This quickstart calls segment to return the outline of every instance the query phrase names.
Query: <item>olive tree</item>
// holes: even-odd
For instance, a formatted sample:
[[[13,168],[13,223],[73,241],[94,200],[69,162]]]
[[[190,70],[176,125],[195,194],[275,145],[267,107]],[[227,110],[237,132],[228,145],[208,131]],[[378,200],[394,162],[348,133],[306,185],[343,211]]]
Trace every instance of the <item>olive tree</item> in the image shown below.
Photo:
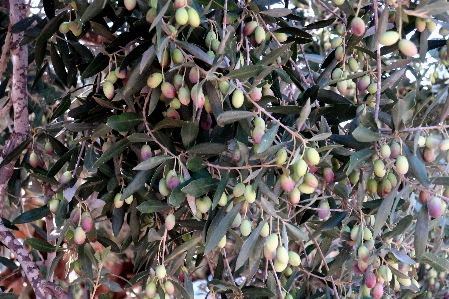
[[[200,279],[204,293],[211,298],[448,298],[447,259],[449,231],[446,226],[449,192],[448,77],[449,3],[444,0],[401,1],[335,0],[260,0],[246,1],[224,0],[93,0],[26,2],[10,0],[1,11],[0,105],[2,158],[0,164],[0,240],[4,246],[0,260],[4,277],[1,283],[5,297],[71,298],[195,298],[194,282]]]

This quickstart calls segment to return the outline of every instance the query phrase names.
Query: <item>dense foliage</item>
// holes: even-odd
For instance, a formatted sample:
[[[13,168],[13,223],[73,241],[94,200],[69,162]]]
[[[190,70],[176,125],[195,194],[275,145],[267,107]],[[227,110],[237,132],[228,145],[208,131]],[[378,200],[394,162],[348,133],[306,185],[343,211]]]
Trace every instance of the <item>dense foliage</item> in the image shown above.
[[[449,3],[444,0],[402,1],[332,0],[280,2],[276,0],[175,0],[75,1],[67,3],[44,0],[21,21],[10,25],[7,11],[1,11],[1,39],[4,69],[0,86],[1,105],[8,105],[13,63],[6,61],[9,35],[23,33],[20,44],[28,47],[28,103],[31,135],[3,156],[0,168],[15,162],[3,209],[3,223],[22,241],[46,280],[55,282],[75,298],[170,298],[194,298],[193,281],[203,279],[205,294],[218,298],[365,298],[448,298],[448,232],[446,204],[449,199],[447,115],[449,111],[447,84]],[[12,108],[1,121],[0,144],[15,136]],[[3,250],[3,272],[21,276],[14,256]],[[23,297],[31,290],[5,279],[2,284]]]

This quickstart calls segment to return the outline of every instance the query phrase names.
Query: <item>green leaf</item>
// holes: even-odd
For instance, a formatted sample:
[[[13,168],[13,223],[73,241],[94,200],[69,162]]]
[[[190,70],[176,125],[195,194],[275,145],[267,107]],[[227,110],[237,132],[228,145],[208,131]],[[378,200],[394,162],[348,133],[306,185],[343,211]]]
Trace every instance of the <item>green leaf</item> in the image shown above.
[[[266,66],[260,65],[246,65],[241,67],[230,72],[227,76],[227,77],[231,79],[244,80],[257,76],[260,72],[262,72],[265,67]]]
[[[284,33],[293,35],[299,37],[309,39],[311,39],[313,36],[307,32],[298,28],[294,27],[284,27],[282,28],[277,29],[273,32],[278,33]]]
[[[427,252],[425,252],[422,256],[420,263],[426,263],[428,264],[437,271],[440,272],[449,272],[449,261],[445,258],[440,257],[434,254]]]
[[[319,101],[328,104],[342,104],[353,105],[353,102],[338,94],[330,90],[320,89],[318,92],[318,97],[317,97]]]
[[[103,10],[107,2],[107,0],[94,0],[85,11],[81,18],[81,23],[83,23],[83,24],[91,20],[92,19],[99,13]]]
[[[273,50],[269,53],[264,56],[263,59],[257,62],[256,65],[266,66],[274,62],[291,47],[293,43],[289,43]]]
[[[272,17],[283,17],[288,15],[291,14],[291,10],[287,8],[272,8],[270,9],[265,11],[261,11],[260,14],[263,14]]]
[[[12,224],[19,224],[30,223],[30,222],[42,219],[50,213],[49,207],[47,205],[41,207],[30,210],[23,213],[17,217],[12,221]]]
[[[181,131],[181,136],[182,142],[185,148],[190,148],[195,142],[197,138],[199,131],[199,124],[198,122],[188,121],[182,126]]]
[[[261,197],[260,200],[262,209],[267,213],[272,216],[276,218],[281,218],[277,213],[275,208],[274,207],[271,202],[270,202],[266,199],[263,197]]]
[[[254,229],[245,241],[243,245],[240,250],[239,254],[237,258],[235,268],[236,270],[243,266],[243,265],[252,253],[253,250],[257,242],[260,237],[260,233],[264,225],[267,221],[269,218],[268,216],[266,219],[260,222],[256,229]]]
[[[250,111],[234,110],[232,111],[227,111],[220,113],[216,119],[219,126],[224,126],[231,123],[238,121],[238,120],[252,118],[256,116],[256,113]]]
[[[352,133],[353,137],[358,141],[363,142],[373,142],[381,139],[382,137],[377,133],[376,133],[361,125],[359,125]]]
[[[413,216],[411,215],[407,215],[399,221],[392,231],[388,232],[383,235],[383,238],[392,238],[399,235],[402,235],[412,223],[413,219]]]
[[[12,299],[19,298],[20,294],[10,293],[0,293],[0,299]]]
[[[32,16],[25,18],[24,18],[13,25],[10,30],[12,32],[10,33],[16,34],[24,31],[30,27],[38,18],[38,16],[36,15],[32,15]]]
[[[30,173],[30,176],[42,182],[51,183],[49,184],[55,185],[59,185],[59,182],[57,180],[50,176],[38,173]]]
[[[33,248],[39,251],[46,252],[52,252],[63,251],[64,249],[60,247],[55,247],[57,246],[52,245],[45,241],[41,239],[35,238],[29,238],[25,240],[25,243],[29,245]]]
[[[217,179],[213,178],[202,178],[195,180],[191,181],[188,185],[182,188],[181,190],[185,193],[195,197],[199,197],[214,189],[215,189],[219,182]]]
[[[155,156],[145,160],[133,168],[133,170],[149,170],[154,168],[158,166],[164,162],[174,158],[171,156],[165,155],[161,155],[159,156]]]
[[[153,131],[156,131],[161,129],[170,128],[174,128],[183,127],[186,123],[186,121],[168,118],[167,119],[163,119],[163,120],[157,123],[153,129]]]
[[[379,208],[375,218],[375,222],[373,230],[373,236],[376,237],[382,228],[386,223],[386,221],[389,215],[391,215],[391,211],[394,201],[396,197],[399,186],[399,184],[397,184],[391,191],[383,200]]]
[[[179,283],[175,280],[174,279],[170,279],[170,280],[173,284],[174,285],[176,290],[179,291],[184,299],[190,299],[194,297],[192,296],[190,296],[189,292]],[[185,282],[186,283],[187,283],[186,279]]]
[[[359,165],[370,158],[374,153],[376,151],[369,149],[363,149],[361,150],[356,152],[350,156],[350,160],[348,168],[346,172],[348,175]]]
[[[92,139],[94,139],[106,136],[107,135],[112,131],[112,128],[103,123],[101,123],[94,131],[92,135]]]
[[[119,115],[114,115],[109,118],[107,122],[107,125],[116,130],[119,132],[126,132],[130,130],[132,128],[139,124],[143,121],[142,117],[135,113],[129,112],[125,112]]]
[[[200,157],[196,156],[187,160],[186,167],[187,165],[188,170],[192,171],[193,172],[197,172],[207,167],[207,165],[203,159]]]
[[[275,139],[280,125],[279,123],[276,123],[269,129],[265,132],[258,146],[256,154],[262,153],[263,152],[269,148],[271,146]]]
[[[143,202],[138,206],[137,205],[137,210],[138,210],[142,213],[148,213],[161,212],[170,209],[171,207],[167,204],[161,201],[157,200],[147,200]]]
[[[160,9],[157,15],[153,21],[150,27],[149,31],[151,31],[156,25],[160,23],[165,14],[169,7],[171,3],[171,1],[167,1],[165,5]],[[159,2],[162,3],[164,2]]]
[[[217,247],[217,246],[221,240],[225,235],[227,231],[231,226],[231,225],[240,209],[243,203],[243,201],[238,203],[227,213],[213,232],[208,232],[208,237],[210,234],[210,238],[206,241],[204,253],[205,255],[207,254]]]
[[[318,141],[325,140],[331,136],[333,134],[331,133],[323,133],[316,135],[309,139],[308,138],[308,142]]]
[[[144,143],[148,142],[153,141],[153,138],[149,136],[145,133],[135,133],[130,135],[126,138],[132,143]]]
[[[331,25],[335,22],[336,18],[329,18],[329,19],[317,21],[307,25],[302,29],[309,30],[318,29],[327,27]]]
[[[263,298],[267,297],[269,298],[275,296],[275,294],[270,290],[266,288],[253,286],[244,286],[242,289],[242,293],[244,298]]]
[[[212,109],[213,114],[217,120],[219,115],[223,112],[223,109],[221,100],[218,95],[217,90],[210,81],[206,81],[203,85],[205,91],[207,96],[209,97],[209,101]]]
[[[71,103],[70,94],[67,94],[63,97],[62,97],[60,102],[58,106],[55,108],[51,117],[50,120],[53,120],[59,117],[60,116],[70,108]]]
[[[152,175],[153,171],[151,170],[144,170],[138,172],[131,181],[122,192],[121,200],[123,200],[127,198],[135,193],[144,187],[145,183]]]
[[[229,171],[226,171],[222,176],[214,194],[214,196],[212,202],[212,209],[215,209],[224,191],[225,191],[226,185],[228,181],[229,175]]]
[[[203,61],[210,65],[212,65],[214,60],[209,56],[202,49],[195,45],[184,41],[176,40],[175,42],[181,47],[186,50],[192,55],[196,58]],[[222,68],[223,68],[227,66],[223,63],[222,63],[218,66]]]
[[[57,16],[53,18],[45,25],[36,41],[38,43],[45,43],[46,45],[46,41],[50,38],[58,31],[59,27],[59,26],[63,20],[67,15],[67,11],[63,11]],[[37,67],[40,68],[40,65]]]
[[[181,207],[179,206],[184,202],[186,198],[186,194],[181,190],[183,186],[184,183],[183,183],[171,191],[168,201],[170,205],[177,207]]]
[[[258,184],[259,190],[271,200],[277,204],[279,204],[279,199],[277,195],[271,190],[265,182],[261,180]]]
[[[106,55],[102,53],[98,53],[98,54],[84,71],[81,76],[81,79],[85,79],[95,75],[97,74],[108,66],[109,62],[109,57]]]
[[[200,236],[198,236],[198,237],[190,239],[190,240],[176,247],[169,255],[165,257],[165,262],[167,263],[169,262],[184,252],[195,246],[197,246],[200,241],[201,241],[202,237]]]
[[[227,150],[227,146],[225,144],[219,143],[202,143],[194,146],[188,150],[188,153],[192,154],[203,155],[218,155]]]
[[[298,130],[300,130],[306,121],[309,116],[311,112],[311,106],[310,99],[307,99],[306,103],[304,105],[301,110],[298,121],[297,122],[297,126]]]
[[[406,254],[400,251],[393,249],[389,251],[400,261],[407,264],[412,265],[416,264],[416,262]]]
[[[94,164],[92,167],[97,168],[102,164],[110,160],[110,159],[119,155],[130,146],[131,142],[126,138],[124,138],[112,144]]]
[[[9,153],[4,157],[3,162],[2,160],[0,164],[0,168],[1,168],[7,165],[11,162],[13,161],[21,155],[24,150],[28,148],[28,146],[32,140],[32,138],[29,138],[27,139],[18,145]]]
[[[449,186],[449,177],[442,176],[444,177],[434,177],[430,178],[431,183],[437,185],[444,185]]]
[[[417,178],[424,187],[428,189],[430,186],[430,181],[427,174],[427,170],[424,164],[417,156],[412,153],[408,146],[404,143],[402,143],[403,149],[409,162],[410,168],[410,172],[413,176]]]
[[[428,212],[427,205],[423,205],[418,213],[417,220],[415,228],[414,240],[415,254],[417,261],[421,261],[421,260],[424,255],[426,249],[428,236],[429,226],[429,217]]]
[[[208,6],[210,2],[210,7],[212,9],[221,10],[225,10],[224,4],[225,0],[199,0],[198,2],[203,5]],[[238,9],[238,7],[235,3],[234,1],[227,1],[227,10],[230,11]]]
[[[285,228],[286,226],[287,231],[293,240],[298,241],[303,241],[307,242],[309,240],[309,236],[303,231],[301,230],[296,226],[290,223],[286,222],[284,222]]]

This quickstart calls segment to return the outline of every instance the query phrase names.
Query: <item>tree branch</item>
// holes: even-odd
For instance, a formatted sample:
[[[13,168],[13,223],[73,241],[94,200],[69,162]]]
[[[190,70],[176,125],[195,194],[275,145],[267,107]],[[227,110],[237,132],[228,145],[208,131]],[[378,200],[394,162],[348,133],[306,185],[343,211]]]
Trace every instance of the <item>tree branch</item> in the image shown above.
[[[23,32],[16,34],[12,34],[10,49],[10,53],[13,66],[13,72],[10,96],[14,112],[14,129],[3,150],[2,156],[4,157],[11,152],[14,148],[25,140],[30,135],[29,123],[27,85],[28,57],[28,50],[27,46],[20,46],[19,43],[23,36]],[[30,257],[29,253],[22,244],[3,224],[0,218],[0,241],[4,244],[14,253],[35,293],[37,299],[42,299],[46,298],[46,294],[54,296],[58,298],[69,299],[71,296],[58,286],[43,279],[39,270],[35,263]],[[11,178],[17,158],[7,165],[0,169],[0,214],[2,214],[4,205],[4,198],[6,194],[8,186],[8,182]],[[9,4],[10,8],[10,19],[11,25],[15,24],[25,17],[27,10],[27,6],[23,0],[10,0]],[[6,57],[2,55],[2,60]]]

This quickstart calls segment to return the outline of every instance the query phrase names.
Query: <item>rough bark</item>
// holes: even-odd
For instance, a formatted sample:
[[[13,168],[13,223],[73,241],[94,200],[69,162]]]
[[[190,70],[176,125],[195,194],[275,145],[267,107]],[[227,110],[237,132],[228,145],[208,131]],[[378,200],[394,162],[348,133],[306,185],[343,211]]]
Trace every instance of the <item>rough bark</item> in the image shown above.
[[[23,34],[12,34],[11,41],[10,54],[13,66],[13,71],[10,95],[14,112],[14,131],[3,150],[2,156],[5,156],[28,137],[30,132],[29,125],[27,86],[28,54],[28,50],[27,46],[20,46],[19,43],[22,38]],[[53,283],[45,281],[42,277],[38,268],[35,263],[30,257],[29,253],[22,244],[3,224],[0,217],[0,241],[4,244],[14,253],[22,268],[24,274],[27,278],[35,293],[37,299],[44,299],[47,295],[51,295],[57,298],[66,299],[71,298],[63,289]],[[6,194],[9,179],[11,178],[16,160],[15,160],[0,169],[0,214],[2,214],[4,203],[4,198]],[[27,6],[23,0],[10,0],[9,4],[10,10],[10,23],[15,24],[24,18],[27,11]],[[2,59],[6,59],[6,55],[2,54]]]

